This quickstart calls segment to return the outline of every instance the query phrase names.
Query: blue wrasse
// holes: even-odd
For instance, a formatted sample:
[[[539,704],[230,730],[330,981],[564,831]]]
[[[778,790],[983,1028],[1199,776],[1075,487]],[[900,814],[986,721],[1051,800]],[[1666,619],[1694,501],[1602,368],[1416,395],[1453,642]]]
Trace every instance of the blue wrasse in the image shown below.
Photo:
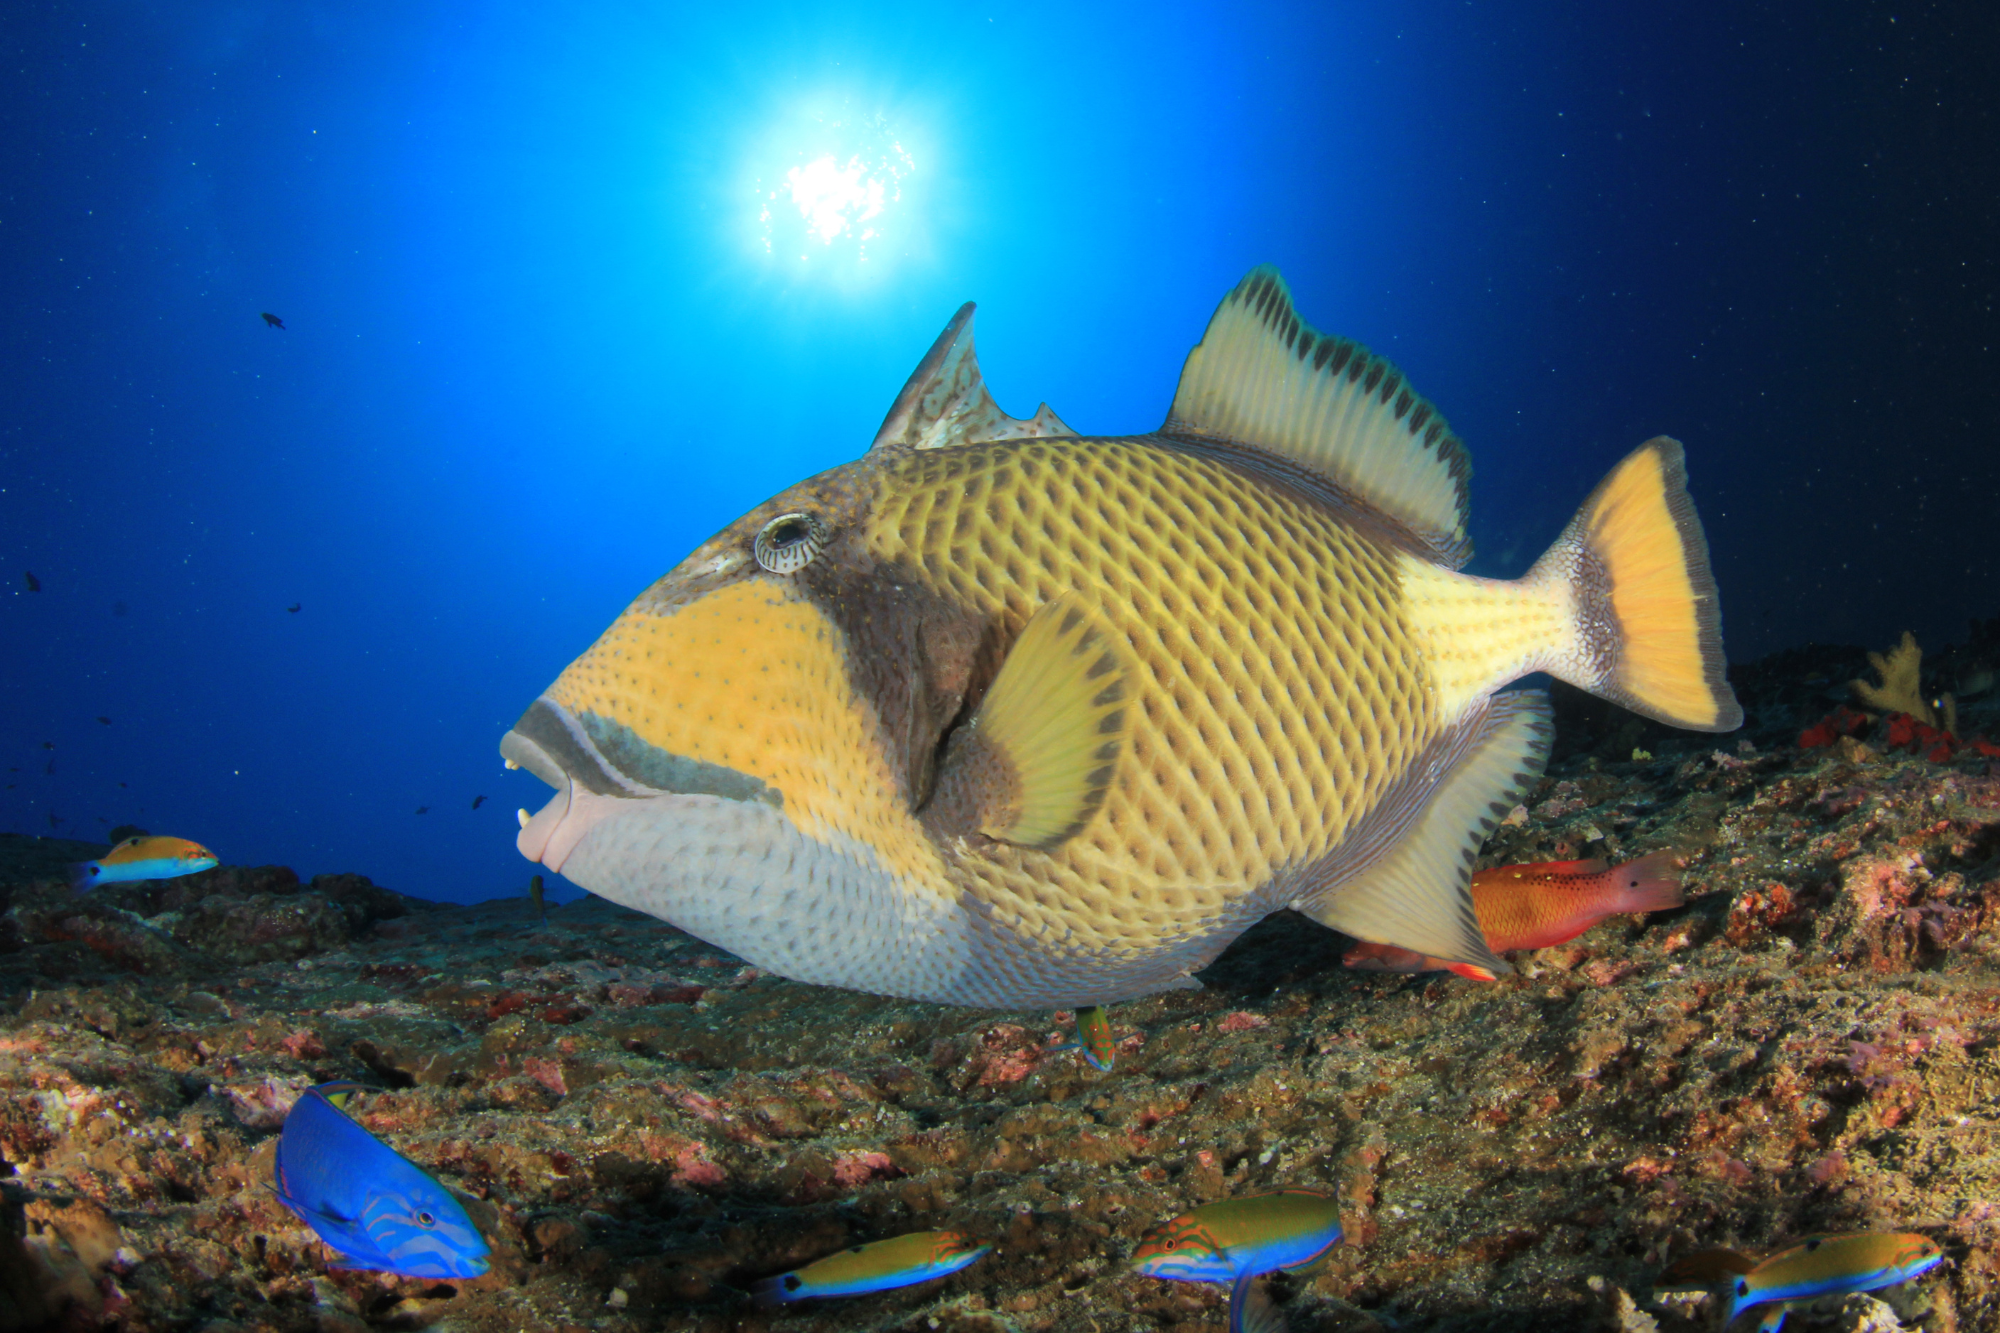
[[[1097,1070],[1107,1072],[1112,1070],[1115,1058],[1115,1043],[1106,1008],[1102,1006],[1087,1006],[1077,1009],[1075,1014],[1079,1040],[1050,1048],[1052,1053],[1075,1050],[1081,1054],[1087,1063]]]
[[[1243,1333],[1252,1325],[1267,1322],[1268,1315],[1252,1292],[1253,1279],[1273,1271],[1306,1269],[1322,1261],[1342,1237],[1337,1200],[1330,1191],[1293,1187],[1205,1205],[1157,1226],[1143,1237],[1134,1255],[1134,1266],[1144,1275],[1170,1280],[1230,1282],[1230,1333]]]
[[[131,882],[173,878],[209,869],[219,864],[218,858],[204,846],[185,839],[161,836],[135,836],[118,843],[107,855],[98,860],[71,864],[70,869],[71,884],[79,893],[101,884]]]
[[[1760,1305],[1770,1305],[1758,1325],[1760,1333],[1778,1333],[1791,1305],[1829,1296],[1870,1291],[1908,1281],[1942,1261],[1941,1249],[1927,1237],[1912,1233],[1839,1233],[1809,1237],[1760,1261],[1728,1249],[1703,1250],[1681,1258],[1664,1271],[1655,1286],[1666,1289],[1715,1288],[1728,1292],[1723,1328],[1742,1313]]]
[[[1733,1280],[1724,1325],[1742,1312],[1760,1304],[1778,1304],[1781,1308],[1766,1315],[1760,1328],[1776,1333],[1785,1320],[1784,1303],[1874,1290],[1907,1281],[1934,1267],[1944,1257],[1938,1245],[1927,1237],[1912,1233],[1846,1233],[1815,1236],[1770,1256]]]
[[[960,1232],[946,1230],[914,1233],[850,1248],[797,1269],[759,1282],[752,1291],[760,1303],[771,1305],[816,1298],[862,1295],[912,1285],[951,1274],[966,1268],[990,1251],[991,1245],[976,1245]]]
[[[342,1258],[333,1268],[375,1270],[410,1277],[441,1279],[475,1279],[489,1270],[488,1246],[459,1203],[438,1182],[348,1117],[340,1107],[353,1092],[366,1090],[351,1081],[334,1081],[309,1088],[288,1113],[275,1158],[275,1190],[280,1200]]]

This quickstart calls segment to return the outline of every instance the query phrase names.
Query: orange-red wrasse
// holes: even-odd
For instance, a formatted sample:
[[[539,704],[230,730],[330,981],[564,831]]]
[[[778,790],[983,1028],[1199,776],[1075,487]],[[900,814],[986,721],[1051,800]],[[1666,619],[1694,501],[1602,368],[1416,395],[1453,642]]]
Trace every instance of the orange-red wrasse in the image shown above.
[[[1521,864],[1494,868],[1476,873],[1470,886],[1475,913],[1489,945],[1496,953],[1548,947],[1571,940],[1610,916],[1670,909],[1685,903],[1680,884],[1681,857],[1667,850],[1609,868],[1597,860]],[[1360,942],[1342,958],[1346,966],[1370,970],[1405,972],[1448,970],[1471,979],[1493,980],[1493,972],[1473,964],[1449,962],[1392,946]]]

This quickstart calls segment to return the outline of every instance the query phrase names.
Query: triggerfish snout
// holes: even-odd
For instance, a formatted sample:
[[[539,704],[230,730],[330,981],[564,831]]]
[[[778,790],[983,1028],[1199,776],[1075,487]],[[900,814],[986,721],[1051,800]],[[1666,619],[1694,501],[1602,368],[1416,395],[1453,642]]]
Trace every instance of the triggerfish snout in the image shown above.
[[[347,1116],[339,1106],[362,1086],[337,1080],[307,1089],[287,1115],[274,1160],[277,1198],[342,1257],[336,1268],[373,1270],[420,1278],[469,1279],[483,1275],[489,1268],[489,1247],[458,1201],[434,1179]]]
[[[798,1269],[761,1281],[752,1290],[761,1304],[772,1305],[809,1299],[860,1295],[889,1290],[947,1276],[971,1265],[991,1250],[991,1245],[976,1245],[960,1232],[946,1230],[914,1233],[850,1248]]]
[[[1169,1280],[1231,1283],[1230,1319],[1232,1333],[1244,1333],[1247,1320],[1264,1318],[1251,1294],[1253,1279],[1275,1271],[1310,1268],[1326,1257],[1342,1237],[1337,1197],[1325,1190],[1291,1187],[1205,1205],[1155,1227],[1143,1236],[1133,1256],[1134,1267],[1144,1275]]]
[[[1469,455],[1440,415],[1385,358],[1305,324],[1277,272],[1263,268],[1229,292],[1186,360],[1167,420],[1140,434],[1082,437],[1046,407],[1018,420],[993,403],[974,355],[971,305],[959,310],[912,374],[864,456],[792,486],[721,529],[646,590],[527,709],[501,742],[502,757],[555,788],[517,834],[520,852],[596,894],[657,916],[766,970],[792,979],[937,1002],[1014,1009],[1072,1009],[1198,985],[1193,976],[1261,918],[1290,908],[1358,939],[1501,973],[1468,894],[1472,854],[1542,772],[1554,729],[1547,695],[1504,687],[1543,671],[1644,715],[1693,730],[1732,731],[1742,716],[1725,678],[1717,597],[1678,442],[1655,438],[1617,463],[1542,557],[1515,581],[1469,576]]]
[[[1613,915],[1665,910],[1685,905],[1680,873],[1684,860],[1676,853],[1667,850],[1607,868],[1602,861],[1592,860],[1506,865],[1477,872],[1470,883],[1473,906],[1483,935],[1494,953],[1549,947],[1572,939]],[[1349,950],[1341,961],[1350,968],[1399,972],[1446,970],[1477,980],[1494,980],[1493,972],[1481,967],[1434,958],[1389,945],[1362,943]]]
[[[1760,1304],[1780,1304],[1759,1326],[1774,1333],[1784,1324],[1783,1303],[1874,1290],[1910,1280],[1940,1263],[1944,1253],[1929,1237],[1914,1233],[1840,1233],[1813,1237],[1768,1257],[1732,1279],[1724,1327],[1740,1313]]]
[[[71,864],[70,869],[71,886],[81,893],[100,884],[133,882],[174,878],[213,868],[220,862],[211,851],[199,844],[185,839],[163,836],[134,836],[118,844],[105,856],[98,860]]]

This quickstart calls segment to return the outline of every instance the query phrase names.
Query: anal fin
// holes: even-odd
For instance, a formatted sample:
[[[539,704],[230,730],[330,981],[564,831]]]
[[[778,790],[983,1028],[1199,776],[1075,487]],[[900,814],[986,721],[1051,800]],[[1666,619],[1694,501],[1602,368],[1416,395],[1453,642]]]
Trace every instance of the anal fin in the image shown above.
[[[1539,779],[1552,737],[1549,702],[1541,692],[1519,691],[1495,696],[1487,708],[1459,725],[1472,730],[1459,738],[1454,761],[1425,797],[1422,791],[1401,797],[1418,805],[1394,840],[1373,862],[1301,895],[1295,907],[1318,922],[1367,942],[1398,946],[1446,964],[1467,964],[1495,975],[1512,969],[1489,948],[1474,911],[1469,885],[1478,849],[1500,819]]]

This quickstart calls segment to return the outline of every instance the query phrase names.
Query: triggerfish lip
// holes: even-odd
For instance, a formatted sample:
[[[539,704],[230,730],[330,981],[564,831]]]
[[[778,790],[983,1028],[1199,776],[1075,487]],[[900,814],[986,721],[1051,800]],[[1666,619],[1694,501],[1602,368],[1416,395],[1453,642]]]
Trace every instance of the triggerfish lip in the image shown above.
[[[533,816],[524,820],[516,845],[524,856],[558,873],[595,828],[606,821],[635,814],[641,807],[683,803],[692,795],[753,796],[762,784],[719,767],[682,761],[634,742],[630,737],[591,719],[599,731],[614,737],[613,751],[607,754],[583,719],[546,697],[538,700],[504,737],[499,748],[508,765],[527,769],[555,788],[555,795]],[[650,761],[658,771],[644,771]]]
[[[614,810],[618,799],[598,795],[580,787],[572,776],[561,769],[537,742],[511,729],[500,744],[503,757],[542,778],[556,789],[550,800],[523,824],[517,836],[517,847],[523,856],[558,873],[594,825]]]

